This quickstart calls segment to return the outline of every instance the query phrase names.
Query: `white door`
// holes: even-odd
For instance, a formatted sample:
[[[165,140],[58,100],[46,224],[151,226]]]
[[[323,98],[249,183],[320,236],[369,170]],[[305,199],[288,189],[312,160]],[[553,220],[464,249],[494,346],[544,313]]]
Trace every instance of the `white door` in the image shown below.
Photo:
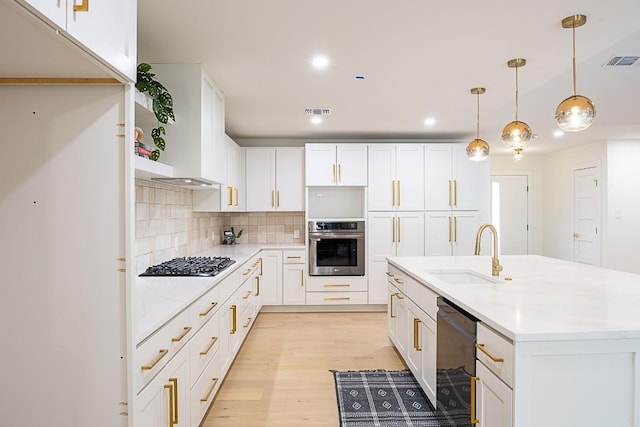
[[[425,210],[444,210],[451,209],[452,203],[452,175],[451,148],[451,144],[427,144],[425,148]]]
[[[492,211],[492,223],[498,231],[500,250],[501,255],[515,255],[528,254],[529,229],[528,210],[528,175],[493,175],[492,179],[492,203],[494,207]]]
[[[275,149],[271,148],[247,148],[245,153],[246,157],[246,203],[247,211],[274,211],[276,202],[275,173]]]
[[[337,176],[336,153],[336,144],[305,144],[305,181],[307,186],[320,186],[335,185]]]
[[[276,179],[276,209],[280,211],[304,211],[304,148],[300,147],[292,148],[276,148],[276,165],[275,169]]]
[[[587,264],[600,266],[600,220],[601,216],[600,193],[600,169],[598,165],[593,167],[574,169],[574,261]]]
[[[282,305],[283,301],[282,278],[282,251],[263,251],[261,258],[262,260],[260,282],[260,292],[263,297],[263,305]]]
[[[476,360],[476,374],[479,379],[476,388],[476,417],[479,421],[478,426],[483,427],[511,427],[513,424],[513,391],[500,380],[480,362]]]
[[[452,191],[452,205],[453,209],[462,210],[481,210],[489,199],[489,173],[490,163],[486,161],[471,161],[466,154],[466,147],[462,144],[455,144],[452,149],[452,170],[453,174]]]
[[[283,264],[283,303],[286,305],[304,305],[306,300],[306,296],[304,284],[304,264]]]
[[[367,144],[338,144],[336,149],[337,169],[337,185],[367,186]]]
[[[367,244],[368,274],[369,278],[368,283],[369,289],[368,296],[370,304],[384,304],[386,299],[387,277],[385,273],[387,270],[387,264],[386,257],[396,255],[395,231],[396,223],[395,211],[388,212],[369,212],[367,225],[368,229],[367,234]]]
[[[450,211],[438,211],[434,212],[425,212],[425,256],[448,256],[452,255],[452,245],[454,234],[454,225],[453,218]]]
[[[424,212],[398,212],[396,219],[396,252],[397,256],[424,256]]]
[[[464,212],[462,211],[454,211],[452,215],[452,231],[451,235],[452,245],[452,254],[459,256],[467,256],[474,255],[475,249],[475,240],[477,232],[481,224],[479,212],[475,211]],[[483,236],[481,250],[481,255],[490,255],[492,248],[489,232],[487,230]]]
[[[408,211],[420,211],[424,210],[424,187],[425,183],[424,178],[425,171],[424,164],[424,156],[423,151],[425,147],[421,144],[400,144],[396,146],[396,205],[399,210]]]
[[[368,207],[370,211],[390,211],[396,209],[395,200],[397,196],[395,194],[396,189],[395,172],[395,145],[387,144],[370,144],[368,151],[368,157],[369,161],[368,168]]]

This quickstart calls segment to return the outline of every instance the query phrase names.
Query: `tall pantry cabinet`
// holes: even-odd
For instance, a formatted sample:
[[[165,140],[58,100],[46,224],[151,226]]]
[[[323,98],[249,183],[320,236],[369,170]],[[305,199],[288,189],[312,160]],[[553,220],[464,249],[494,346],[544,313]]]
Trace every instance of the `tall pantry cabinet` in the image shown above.
[[[387,267],[386,256],[420,256],[424,254],[424,144],[370,144],[368,148],[368,223],[367,245],[369,273],[369,289],[368,296],[370,304],[384,304],[387,300],[387,289],[385,273]]]

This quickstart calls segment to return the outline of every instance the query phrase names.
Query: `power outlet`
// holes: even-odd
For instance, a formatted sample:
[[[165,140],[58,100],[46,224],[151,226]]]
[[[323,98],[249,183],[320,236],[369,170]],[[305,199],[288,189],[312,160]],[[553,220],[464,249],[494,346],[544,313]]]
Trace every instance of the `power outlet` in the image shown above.
[[[293,237],[295,238],[299,238],[300,236],[300,230],[296,229],[294,229],[293,232]]]

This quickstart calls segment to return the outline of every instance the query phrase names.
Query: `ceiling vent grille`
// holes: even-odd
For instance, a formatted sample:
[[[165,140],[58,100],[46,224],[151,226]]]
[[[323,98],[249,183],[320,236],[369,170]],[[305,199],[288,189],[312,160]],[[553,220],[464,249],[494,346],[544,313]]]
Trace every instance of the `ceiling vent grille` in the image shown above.
[[[607,67],[631,66],[633,66],[640,58],[640,56],[634,55],[626,55],[624,56],[615,56],[610,59],[605,65]]]
[[[331,109],[329,108],[305,108],[305,114],[309,115],[318,116],[327,115],[331,114]]]

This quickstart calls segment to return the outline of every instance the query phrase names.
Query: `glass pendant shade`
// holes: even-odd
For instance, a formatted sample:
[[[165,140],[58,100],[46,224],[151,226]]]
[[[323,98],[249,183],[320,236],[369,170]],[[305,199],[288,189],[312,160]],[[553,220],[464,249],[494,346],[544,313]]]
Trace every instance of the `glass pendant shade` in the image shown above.
[[[503,130],[502,135],[502,139],[505,145],[515,148],[523,147],[531,140],[532,136],[532,131],[529,125],[524,122],[515,120],[507,124]]]
[[[582,26],[586,23],[586,15],[573,15],[562,20],[562,27],[568,29],[572,29],[573,37],[573,95],[568,97],[559,104],[555,113],[555,121],[562,130],[570,132],[576,132],[584,130],[591,126],[596,116],[596,109],[594,103],[588,98],[577,94],[576,85],[575,28]]]
[[[589,98],[579,95],[573,95],[562,101],[557,108],[555,114],[555,121],[562,130],[570,132],[576,132],[584,130],[591,126],[596,116],[596,111],[595,106]]]
[[[489,144],[485,141],[481,139],[475,139],[468,143],[466,149],[467,155],[470,160],[477,161],[481,161],[486,159],[489,157],[490,149]]]

